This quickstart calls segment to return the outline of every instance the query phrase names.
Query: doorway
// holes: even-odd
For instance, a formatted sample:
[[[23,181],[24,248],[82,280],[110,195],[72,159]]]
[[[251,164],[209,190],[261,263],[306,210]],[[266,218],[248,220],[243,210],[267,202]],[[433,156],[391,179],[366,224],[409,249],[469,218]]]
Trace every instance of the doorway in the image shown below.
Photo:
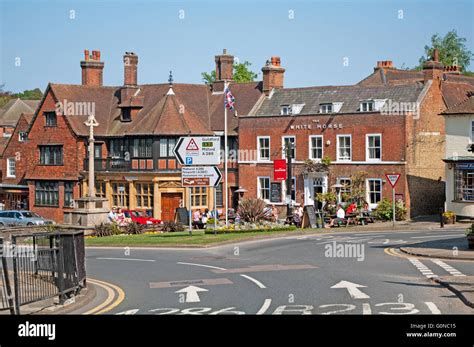
[[[304,195],[305,205],[312,205],[317,210],[322,210],[322,203],[317,201],[316,197],[318,193],[327,193],[327,176],[322,174],[317,175],[312,175],[304,178]]]
[[[174,220],[176,208],[180,207],[180,203],[182,200],[182,193],[161,193],[161,220],[166,221],[172,221]]]

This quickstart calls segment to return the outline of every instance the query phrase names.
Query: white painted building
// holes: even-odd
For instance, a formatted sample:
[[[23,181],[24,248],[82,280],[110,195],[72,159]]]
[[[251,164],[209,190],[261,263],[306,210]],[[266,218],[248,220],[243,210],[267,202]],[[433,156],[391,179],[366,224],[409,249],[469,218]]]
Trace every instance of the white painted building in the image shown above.
[[[444,160],[446,164],[446,210],[455,212],[458,217],[465,217],[474,218],[474,151],[474,111],[474,96],[472,95],[464,101],[446,110],[442,114],[445,118],[446,142],[446,151]]]

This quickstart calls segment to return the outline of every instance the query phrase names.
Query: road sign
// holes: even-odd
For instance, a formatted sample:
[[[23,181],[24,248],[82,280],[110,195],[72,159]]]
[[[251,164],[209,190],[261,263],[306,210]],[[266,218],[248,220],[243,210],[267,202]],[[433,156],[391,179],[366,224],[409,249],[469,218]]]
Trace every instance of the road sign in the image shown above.
[[[387,174],[385,175],[388,181],[392,187],[393,188],[394,188],[398,181],[400,177],[400,174],[396,173],[394,174]]]
[[[220,137],[216,137],[180,137],[173,151],[179,163],[183,165],[216,165],[220,164]]]
[[[211,186],[215,187],[221,182],[222,176],[219,170],[216,166],[184,166],[182,169],[182,187],[194,187]]]

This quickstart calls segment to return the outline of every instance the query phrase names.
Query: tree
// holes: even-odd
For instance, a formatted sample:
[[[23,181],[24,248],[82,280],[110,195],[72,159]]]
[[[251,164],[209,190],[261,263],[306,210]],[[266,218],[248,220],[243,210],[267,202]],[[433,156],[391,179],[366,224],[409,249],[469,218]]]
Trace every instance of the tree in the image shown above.
[[[456,30],[449,31],[443,38],[438,34],[433,35],[431,38],[431,45],[425,45],[425,56],[422,56],[419,60],[419,65],[416,69],[422,69],[424,63],[432,58],[434,49],[438,49],[440,61],[446,66],[456,65],[461,67],[462,71],[468,73],[467,69],[470,64],[470,61],[474,56],[472,52],[468,50],[465,44],[467,38],[459,37]]]
[[[26,90],[22,92],[18,93],[13,93],[9,91],[5,91],[4,89],[4,85],[0,85],[0,107],[2,107],[6,104],[11,100],[14,99],[19,98],[23,100],[39,100],[42,98],[43,94],[39,88],[37,88],[30,90]]]
[[[235,63],[233,66],[233,81],[237,83],[252,82],[257,78],[257,73],[250,70],[251,62],[246,61],[242,63]],[[205,84],[210,84],[216,81],[216,74],[215,69],[209,73],[205,72],[201,73],[202,79]]]

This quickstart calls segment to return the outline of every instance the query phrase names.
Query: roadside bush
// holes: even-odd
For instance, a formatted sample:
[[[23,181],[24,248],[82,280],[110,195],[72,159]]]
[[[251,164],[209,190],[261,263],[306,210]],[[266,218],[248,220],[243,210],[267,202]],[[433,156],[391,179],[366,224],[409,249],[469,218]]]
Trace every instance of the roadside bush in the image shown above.
[[[184,231],[184,226],[180,223],[179,223],[172,221],[165,221],[162,226],[162,231],[165,232],[177,232]]]
[[[100,223],[102,224],[97,225],[94,227],[94,231],[92,235],[96,237],[102,237],[109,236],[113,235],[112,229],[110,224]]]
[[[261,199],[246,198],[241,200],[239,206],[238,211],[241,221],[255,223],[269,218],[268,214],[266,210],[266,203]]]
[[[378,219],[387,221],[392,220],[393,216],[392,201],[387,199],[383,199],[383,200],[379,202],[378,207],[374,211],[374,216]],[[395,202],[395,219],[399,221],[406,219],[406,213],[407,211],[404,205],[403,201],[399,200]]]
[[[124,226],[125,232],[127,234],[141,234],[145,231],[146,227],[146,225],[135,223],[137,222],[132,222]]]
[[[264,226],[253,225],[253,228],[249,227],[253,224],[251,224],[248,226],[238,227],[240,228],[233,227],[229,227],[234,224],[232,224],[227,227],[220,228],[215,231],[212,229],[205,230],[205,234],[212,234],[216,233],[217,234],[240,233],[262,232],[269,231],[293,231],[297,229],[297,227],[293,225],[282,226],[280,227],[275,227],[270,229]]]

